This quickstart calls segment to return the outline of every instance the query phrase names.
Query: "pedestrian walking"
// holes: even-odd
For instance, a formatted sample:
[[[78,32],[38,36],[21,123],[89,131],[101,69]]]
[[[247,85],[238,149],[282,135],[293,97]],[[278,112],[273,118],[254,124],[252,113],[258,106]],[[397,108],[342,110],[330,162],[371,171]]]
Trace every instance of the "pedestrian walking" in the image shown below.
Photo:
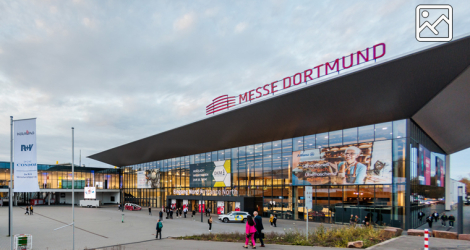
[[[368,216],[366,215],[363,221],[363,225],[365,226],[369,226],[370,225]]]
[[[274,215],[273,220],[273,226],[276,227],[277,227],[276,222],[277,224],[277,217],[278,216]]]
[[[272,213],[270,216],[269,222],[270,220],[270,225],[272,228],[273,224],[273,221],[274,217]]]
[[[160,211],[159,214],[159,220],[162,221],[163,219],[163,211]]]
[[[419,211],[418,214],[418,218],[421,223],[422,223],[422,220],[425,215],[422,211]]]
[[[211,232],[212,226],[213,221],[211,215],[210,218],[208,220],[209,228],[209,232]]]
[[[167,207],[165,210],[166,215],[166,219],[169,219],[169,210]]]
[[[353,226],[354,226],[356,222],[355,218],[353,214],[351,214],[350,221],[350,225]]]
[[[196,211],[193,207],[192,216],[193,220],[195,220]]]
[[[182,209],[180,206],[179,211],[180,218],[182,218],[182,213],[183,215],[182,210]]]
[[[454,227],[455,217],[451,214],[448,218],[449,222],[449,226],[453,228]]]
[[[30,215],[33,215],[33,206],[31,204],[30,209]]]
[[[186,218],[188,210],[188,209],[186,206],[183,210],[184,216],[184,218]]]
[[[253,249],[256,249],[254,237],[254,235],[257,231],[255,225],[255,223],[252,216],[248,214],[247,218],[246,227],[245,229],[246,239],[245,243],[244,248],[248,248],[248,245],[250,238],[252,243]]]
[[[26,210],[25,214],[28,214],[29,216],[29,208],[30,207],[26,206]]]
[[[433,214],[434,220],[434,222],[437,222],[439,218],[439,212],[438,214],[435,210]]]
[[[440,218],[442,222],[441,224],[444,226],[447,226],[446,223],[448,219],[447,215],[444,213],[443,213]]]
[[[426,218],[426,222],[428,222],[429,228],[432,229],[433,217],[432,213],[431,215],[430,215]]]
[[[170,210],[170,219],[173,219],[173,210]]]
[[[158,235],[160,235],[160,239],[161,239],[162,233],[163,224],[161,220],[159,219],[157,224],[156,227],[156,240],[158,237]]]
[[[150,215],[152,215],[151,208],[151,207],[148,208],[149,214]]]
[[[262,229],[263,231],[264,229],[262,221],[262,217],[258,215],[258,212],[256,211],[253,213],[254,215],[255,229],[256,227],[257,231],[255,234],[255,242],[257,237],[260,241],[261,247],[265,247],[263,239],[264,239],[264,233],[262,233]]]

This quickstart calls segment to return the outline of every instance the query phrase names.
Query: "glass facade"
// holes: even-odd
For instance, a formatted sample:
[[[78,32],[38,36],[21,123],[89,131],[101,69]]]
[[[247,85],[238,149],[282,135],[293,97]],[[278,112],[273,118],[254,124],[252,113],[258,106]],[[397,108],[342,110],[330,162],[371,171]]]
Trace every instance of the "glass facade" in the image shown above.
[[[126,202],[133,202],[145,206],[149,205],[158,207],[171,205],[166,203],[167,196],[175,196],[175,191],[184,190],[191,190],[189,173],[190,165],[200,163],[231,159],[231,186],[223,188],[206,188],[214,190],[237,190],[230,194],[234,196],[254,197],[262,201],[262,205],[257,208],[264,217],[275,213],[278,218],[291,219],[306,219],[304,208],[304,185],[293,184],[293,152],[317,149],[331,149],[353,144],[360,146],[373,142],[387,141],[391,146],[391,166],[392,177],[389,183],[371,184],[366,182],[361,185],[313,185],[314,193],[312,208],[309,212],[309,220],[332,223],[349,223],[350,214],[357,215],[362,219],[367,215],[374,223],[401,227],[405,227],[405,195],[407,156],[407,144],[410,140],[407,135],[407,129],[410,124],[409,120],[395,121],[359,127],[256,144],[163,160],[123,167],[124,198]],[[161,188],[149,189],[137,189],[137,171],[148,170],[156,168],[160,170]],[[235,208],[235,204],[225,202],[225,214]],[[212,211],[216,211],[215,203],[207,201],[206,207],[211,207]],[[193,201],[189,201],[190,208],[194,205],[197,199],[196,195]],[[366,171],[372,171],[370,163]],[[367,158],[365,154],[361,153],[362,158]]]

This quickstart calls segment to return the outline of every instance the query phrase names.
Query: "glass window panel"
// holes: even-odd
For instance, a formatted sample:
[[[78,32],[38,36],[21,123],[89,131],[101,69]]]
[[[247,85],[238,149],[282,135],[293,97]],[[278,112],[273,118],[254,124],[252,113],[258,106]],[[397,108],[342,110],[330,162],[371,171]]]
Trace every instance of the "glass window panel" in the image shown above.
[[[283,153],[282,156],[282,166],[283,178],[285,178],[285,184],[290,184],[291,182],[291,167],[292,157],[292,153]]]
[[[405,140],[404,138],[402,139],[397,139],[393,140],[393,161],[401,161],[405,160],[405,151],[406,149],[405,144]]]
[[[347,129],[343,130],[343,145],[354,144],[352,143],[357,143],[357,128],[350,128],[352,129]]]
[[[364,142],[373,141],[374,139],[374,125],[370,125],[368,126],[359,127],[358,129],[359,135],[359,142]]]
[[[303,137],[295,137],[297,138],[293,138],[293,151],[303,151]]]
[[[254,158],[252,157],[246,157],[246,163],[247,179],[247,183],[246,185],[250,186],[254,185],[254,180],[253,182],[254,176],[254,171],[255,173],[254,164]]]
[[[272,155],[268,154],[270,155],[263,155],[263,175],[264,179],[272,179]],[[265,185],[272,185],[272,182],[270,181],[266,181]]]
[[[393,124],[393,138],[401,138],[406,137],[406,120],[400,120],[398,121],[394,121]]]
[[[256,157],[255,155],[255,161],[254,165],[255,169],[254,180],[255,178],[255,183],[253,183],[257,186],[263,186],[263,158],[261,155],[257,155]]]
[[[214,151],[210,154],[212,154],[211,161],[217,161],[218,159],[218,152],[216,151]]]
[[[264,155],[269,154],[269,155],[272,154],[272,142],[266,142],[268,143],[263,143],[263,153]]]
[[[386,123],[376,124],[375,127],[375,140],[383,140],[392,139],[392,130],[393,132],[392,126],[392,122],[388,122]]]
[[[206,161],[206,154],[205,153],[201,153],[200,156],[200,163],[205,163]]]
[[[329,132],[329,146],[335,146],[342,145],[342,130],[338,130],[340,131],[335,131]]]
[[[231,158],[234,159],[238,158],[238,148],[232,148],[231,151]]]
[[[328,147],[328,133],[321,133],[316,135],[316,148],[323,148]]]
[[[223,150],[219,150],[217,153],[218,156],[217,160],[221,161],[219,160],[224,160],[225,158],[225,151]]]
[[[211,158],[212,153],[211,152],[207,152],[206,155],[206,162],[211,162],[212,160],[212,156]]]
[[[292,152],[292,138],[288,139],[286,139],[282,140],[282,152]]]
[[[273,175],[273,179],[282,179],[282,155],[280,154],[273,154],[272,163]]]
[[[232,183],[234,187],[237,186],[238,186],[238,159],[233,159],[231,160],[232,166]]]
[[[305,136],[304,139],[304,150],[306,150],[316,148],[316,135],[308,135],[310,136]]]
[[[248,145],[250,146],[246,146],[246,154],[247,158],[249,156],[254,156],[254,145]]]
[[[263,153],[263,144],[256,144],[255,147],[255,155],[257,156],[261,156]]]
[[[246,147],[242,146],[244,147],[239,147],[238,150],[238,156],[239,158],[247,156],[246,155]]]
[[[282,152],[282,144],[281,140],[276,141],[272,142],[272,152],[273,154],[277,154]]]
[[[194,163],[196,164],[200,163],[200,155],[198,154],[196,155],[194,155]]]
[[[240,186],[244,186],[247,185],[247,180],[246,165],[246,158],[239,158],[238,164],[239,178],[239,184]]]
[[[231,150],[230,149],[226,149],[225,152],[225,159],[230,159],[231,157]]]

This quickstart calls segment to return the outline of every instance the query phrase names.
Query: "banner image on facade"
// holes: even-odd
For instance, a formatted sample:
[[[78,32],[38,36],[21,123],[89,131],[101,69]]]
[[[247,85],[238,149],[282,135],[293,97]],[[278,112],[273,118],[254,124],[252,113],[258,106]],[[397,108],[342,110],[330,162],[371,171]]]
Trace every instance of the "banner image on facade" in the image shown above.
[[[183,200],[183,209],[188,208],[188,200]]]
[[[419,145],[418,160],[418,172],[419,184],[424,185],[431,185],[431,163],[430,152],[428,149],[421,145]]]
[[[444,160],[439,157],[436,157],[436,185],[439,187],[444,187],[445,181],[444,182],[445,173]]]
[[[389,139],[385,141],[380,141],[339,146],[293,152],[293,156],[292,185],[324,185],[328,184],[337,185],[360,184],[392,184],[392,143]]]
[[[240,202],[235,202],[235,211],[240,211]]]
[[[36,119],[29,119],[25,120],[14,121],[14,192],[39,192],[37,165],[37,156],[36,133]]]
[[[204,163],[194,164],[190,164],[190,187],[231,187],[231,160],[226,160],[224,161],[217,161]]]
[[[224,201],[217,201],[217,214],[224,214]]]
[[[205,212],[205,203],[204,203],[201,201],[199,201],[198,210],[199,213],[201,213]]]
[[[87,199],[96,199],[96,188],[94,187],[85,187],[84,190],[84,198]]]
[[[160,188],[160,170],[158,169],[151,169],[153,170],[137,171],[137,188]]]

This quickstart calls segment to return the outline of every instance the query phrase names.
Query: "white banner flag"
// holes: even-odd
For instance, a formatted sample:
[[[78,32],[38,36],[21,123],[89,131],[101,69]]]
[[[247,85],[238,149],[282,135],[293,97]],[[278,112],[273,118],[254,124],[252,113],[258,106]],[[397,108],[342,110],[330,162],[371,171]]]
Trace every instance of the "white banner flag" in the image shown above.
[[[24,120],[14,121],[14,192],[39,192],[37,165],[36,124],[36,119],[28,119]]]

